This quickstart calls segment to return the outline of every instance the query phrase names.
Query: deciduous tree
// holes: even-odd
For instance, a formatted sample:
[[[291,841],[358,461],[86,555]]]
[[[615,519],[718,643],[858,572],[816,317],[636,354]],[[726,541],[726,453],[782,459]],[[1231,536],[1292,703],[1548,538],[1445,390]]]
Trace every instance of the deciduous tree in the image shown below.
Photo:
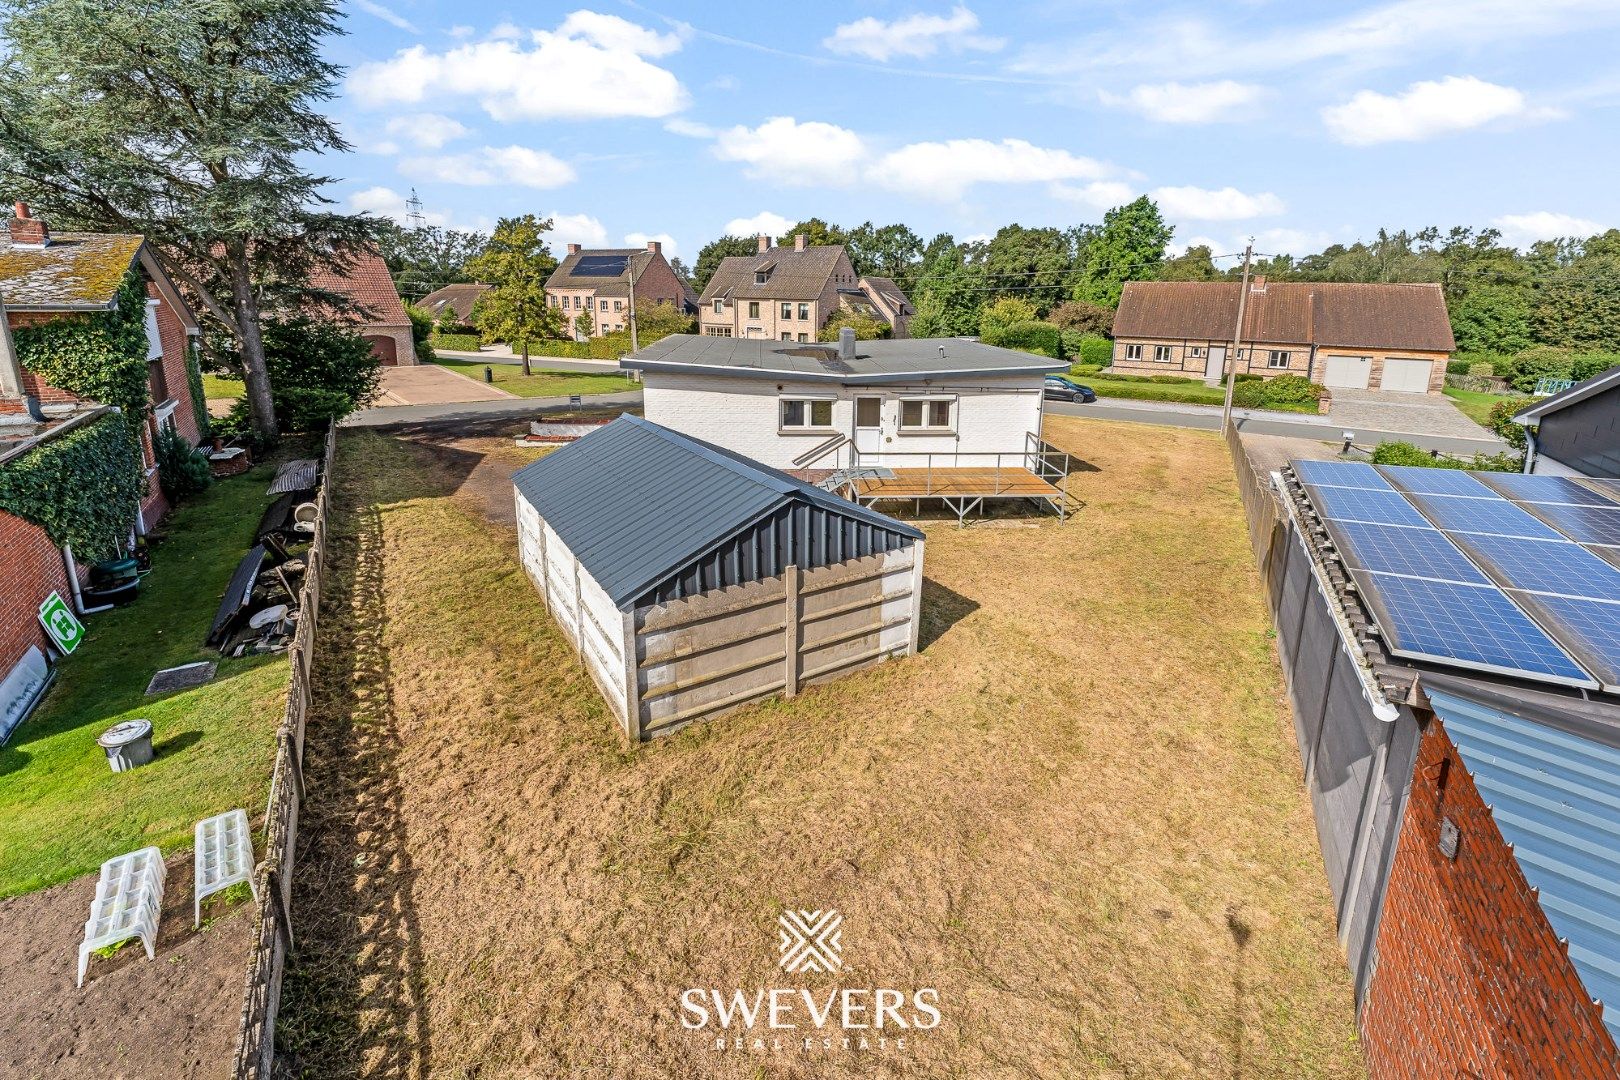
[[[1084,268],[1073,290],[1073,299],[1111,307],[1117,306],[1124,283],[1129,280],[1155,280],[1164,257],[1164,249],[1173,236],[1173,228],[1165,224],[1156,203],[1146,195],[1108,211],[1100,228],[1087,239]]]
[[[552,221],[528,214],[499,220],[483,252],[468,262],[468,271],[493,287],[477,301],[477,322],[483,332],[497,340],[503,340],[521,350],[523,374],[531,374],[529,351],[531,340],[560,335],[562,323],[560,311],[548,305],[543,284],[558,264],[547,246],[545,234],[552,228]],[[583,312],[576,320],[576,328],[590,315]]]

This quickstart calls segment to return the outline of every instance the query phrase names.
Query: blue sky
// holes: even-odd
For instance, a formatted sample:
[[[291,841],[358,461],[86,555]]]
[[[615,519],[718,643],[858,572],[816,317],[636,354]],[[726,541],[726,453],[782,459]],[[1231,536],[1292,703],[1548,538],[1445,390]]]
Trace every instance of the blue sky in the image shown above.
[[[1620,4],[1613,0],[1388,0],[1378,3],[1127,3],[852,2],[806,5],[646,2],[509,6],[487,0],[348,0],[347,35],[329,51],[349,72],[333,111],[356,151],[324,161],[338,205],[399,217],[414,186],[432,223],[487,229],[499,216],[533,211],[556,218],[556,241],[615,246],[659,236],[689,263],[703,243],[727,231],[773,230],[812,214],[844,224],[902,221],[922,235],[982,236],[1011,221],[1031,226],[1096,222],[1105,208],[1147,191],[1157,197],[1181,244],[1207,242],[1224,255],[1254,235],[1260,252],[1301,254],[1390,227],[1494,223],[1513,243],[1620,226],[1620,70]]]

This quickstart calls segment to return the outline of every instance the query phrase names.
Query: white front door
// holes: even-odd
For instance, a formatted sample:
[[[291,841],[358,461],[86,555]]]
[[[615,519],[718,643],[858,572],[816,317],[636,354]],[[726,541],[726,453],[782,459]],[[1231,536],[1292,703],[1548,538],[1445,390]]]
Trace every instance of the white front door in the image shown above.
[[[1205,375],[1205,380],[1219,380],[1224,373],[1227,350],[1225,346],[1210,346],[1207,352]]]
[[[1363,356],[1351,356],[1329,355],[1325,359],[1324,384],[1330,388],[1366,389],[1369,385],[1371,365],[1371,358]]]
[[[1428,393],[1432,362],[1427,360],[1390,358],[1385,360],[1381,379],[1380,390],[1407,393]]]
[[[882,451],[883,445],[882,421],[883,417],[883,398],[879,396],[858,396],[855,400],[855,415],[854,442],[857,453],[870,462]]]

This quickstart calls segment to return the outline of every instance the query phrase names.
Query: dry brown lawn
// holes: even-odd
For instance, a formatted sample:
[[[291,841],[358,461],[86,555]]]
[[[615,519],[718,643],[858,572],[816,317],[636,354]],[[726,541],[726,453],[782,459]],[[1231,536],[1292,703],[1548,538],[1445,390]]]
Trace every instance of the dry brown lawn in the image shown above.
[[[1085,510],[1069,522],[929,524],[922,653],[811,691],[792,702],[763,702],[631,753],[516,562],[505,475],[525,457],[501,439],[433,444],[346,434],[339,466],[338,574],[321,628],[320,703],[309,730],[308,789],[295,898],[300,954],[286,985],[280,1035],[289,1062],[308,1076],[599,1077],[1337,1077],[1361,1075],[1350,989],[1234,483],[1222,443],[1212,434],[1052,417],[1048,437],[1096,467],[1071,479]],[[677,1023],[683,989],[786,986],[937,987],[944,1022],[899,1051],[721,1051]],[[783,907],[836,908],[845,914],[843,976],[791,976],[776,970],[775,918]]]

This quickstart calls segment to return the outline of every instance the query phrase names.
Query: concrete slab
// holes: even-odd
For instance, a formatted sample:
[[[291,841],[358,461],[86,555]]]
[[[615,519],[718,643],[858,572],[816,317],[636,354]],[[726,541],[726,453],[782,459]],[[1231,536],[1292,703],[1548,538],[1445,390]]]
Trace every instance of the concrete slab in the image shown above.
[[[1328,419],[1345,430],[1395,432],[1469,439],[1493,439],[1493,435],[1460,412],[1449,398],[1439,395],[1404,394],[1380,391],[1333,389],[1332,404]]]
[[[374,407],[418,406],[501,400],[515,397],[504,390],[479,382],[437,365],[425,364],[410,366],[386,367],[382,369],[382,391]]]

